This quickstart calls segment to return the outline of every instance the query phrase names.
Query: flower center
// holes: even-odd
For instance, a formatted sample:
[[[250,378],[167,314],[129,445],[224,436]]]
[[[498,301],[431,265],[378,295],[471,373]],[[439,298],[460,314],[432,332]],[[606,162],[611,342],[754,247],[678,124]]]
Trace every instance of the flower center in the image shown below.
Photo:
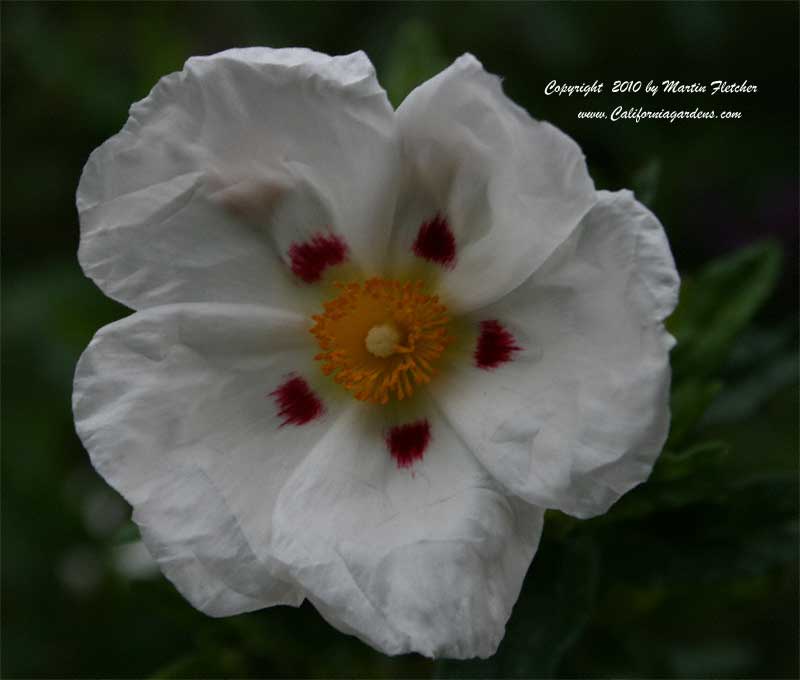
[[[445,306],[440,303],[438,296],[425,294],[423,281],[400,281],[375,277],[359,283],[335,284],[342,293],[324,304],[324,313],[312,317],[315,323],[311,330],[322,351],[314,357],[321,362],[323,372],[350,391],[359,400],[385,404],[393,397],[400,400],[410,397],[418,385],[427,384],[436,371],[433,365],[453,338],[448,333],[449,318]]]

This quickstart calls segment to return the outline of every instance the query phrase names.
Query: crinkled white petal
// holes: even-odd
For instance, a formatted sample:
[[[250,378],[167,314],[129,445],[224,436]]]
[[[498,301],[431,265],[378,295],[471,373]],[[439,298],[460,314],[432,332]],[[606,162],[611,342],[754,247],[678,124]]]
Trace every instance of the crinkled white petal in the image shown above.
[[[215,301],[254,303],[285,307],[298,283],[288,272],[287,253],[292,243],[302,241],[317,233],[336,232],[345,238],[352,256],[367,268],[384,257],[395,200],[398,148],[394,113],[375,77],[374,68],[362,52],[336,58],[303,49],[246,48],[188,60],[183,71],[163,77],[145,99],[133,105],[124,128],[92,153],[81,178],[76,198],[81,221],[80,261],[86,273],[110,296],[136,309],[167,303]]]
[[[397,110],[407,174],[397,213],[392,251],[396,257],[409,254],[421,222],[439,211],[446,216],[456,239],[456,265],[442,276],[442,292],[460,311],[467,311],[495,301],[525,281],[570,234],[595,200],[595,191],[580,148],[569,137],[548,123],[536,121],[504,95],[499,78],[484,71],[480,63],[468,53],[442,72],[413,91]]]
[[[313,348],[304,344],[307,323],[302,317],[258,306],[199,303],[158,307],[136,313],[99,331],[80,359],[75,376],[73,406],[77,430],[98,472],[131,503],[145,542],[166,575],[192,604],[210,615],[227,615],[281,603],[300,604],[303,590],[272,575],[267,547],[271,538],[273,508],[281,486],[330,425],[327,416],[302,427],[283,426],[271,393],[286,379],[287,372],[308,369]]]
[[[524,351],[517,353],[513,361],[488,372],[469,365],[456,369],[432,386],[441,409],[482,463],[509,491],[537,505],[559,509],[582,518],[605,512],[617,498],[647,478],[667,436],[669,423],[669,351],[674,342],[661,323],[676,306],[679,280],[664,232],[658,220],[626,190],[618,193],[598,192],[599,203],[584,217],[578,230],[535,275],[501,301],[476,312],[475,320],[496,319],[508,328]]]
[[[423,459],[410,469],[400,469],[388,453],[380,425],[364,417],[361,407],[353,407],[327,432],[283,487],[274,512],[273,553],[322,614],[336,628],[355,635],[389,655],[413,651],[428,656],[464,658],[494,654],[541,534],[543,511],[504,494],[441,418],[429,415],[432,439]]]

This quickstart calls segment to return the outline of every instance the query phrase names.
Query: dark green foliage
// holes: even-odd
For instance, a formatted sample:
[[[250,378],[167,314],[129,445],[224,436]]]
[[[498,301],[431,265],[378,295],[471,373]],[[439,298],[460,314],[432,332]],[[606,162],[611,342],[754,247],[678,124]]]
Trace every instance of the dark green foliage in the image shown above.
[[[639,170],[635,172],[631,179],[631,187],[639,201],[648,206],[652,205],[656,198],[662,171],[662,163],[656,156],[645,163]]]
[[[780,271],[781,251],[775,242],[765,242],[744,249],[733,255],[710,263],[695,276],[684,277],[681,288],[681,303],[669,320],[668,327],[679,342],[673,353],[672,362],[675,373],[680,377],[707,378],[719,373],[736,338],[751,320],[773,291]]]
[[[418,85],[435,75],[450,64],[442,52],[436,36],[430,25],[412,18],[399,26],[392,40],[390,51],[387,58],[387,67],[380,80],[386,90],[390,100],[395,107],[399,106],[408,93]]]

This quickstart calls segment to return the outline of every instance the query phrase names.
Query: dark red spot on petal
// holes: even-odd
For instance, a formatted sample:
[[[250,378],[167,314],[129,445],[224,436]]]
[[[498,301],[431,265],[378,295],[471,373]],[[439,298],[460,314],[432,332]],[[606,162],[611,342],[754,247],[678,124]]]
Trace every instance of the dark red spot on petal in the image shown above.
[[[324,407],[322,402],[304,379],[298,376],[290,377],[268,396],[274,397],[279,416],[283,419],[281,427],[290,424],[298,426],[306,424],[323,414]]]
[[[480,369],[492,369],[512,360],[514,352],[519,351],[523,348],[518,346],[513,335],[497,320],[488,320],[480,322],[480,333],[474,356],[476,364]]]
[[[294,274],[307,283],[313,283],[319,280],[326,268],[342,263],[347,258],[348,250],[347,245],[338,235],[330,234],[316,234],[306,241],[292,243],[288,252],[291,263],[291,269]]]
[[[451,268],[455,265],[456,253],[456,247],[455,238],[445,217],[438,213],[431,219],[426,221],[421,225],[416,238],[412,246],[412,250],[417,256],[436,263],[446,268]]]
[[[395,460],[399,468],[410,468],[415,461],[422,459],[424,452],[430,441],[430,427],[428,421],[423,419],[415,422],[392,427],[386,436],[386,444],[392,456]]]

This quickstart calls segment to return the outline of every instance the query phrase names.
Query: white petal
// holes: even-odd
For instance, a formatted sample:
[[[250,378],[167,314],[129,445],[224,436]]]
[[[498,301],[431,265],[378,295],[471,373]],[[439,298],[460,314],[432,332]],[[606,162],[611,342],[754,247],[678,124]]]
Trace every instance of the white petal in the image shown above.
[[[286,265],[290,245],[330,230],[345,238],[352,257],[368,267],[385,255],[388,226],[394,211],[398,150],[394,113],[365,54],[332,57],[302,49],[246,48],[188,60],[183,71],[163,77],[146,98],[132,106],[125,128],[93,152],[84,170],[76,197],[82,229],[79,257],[86,273],[110,296],[135,308],[178,302],[219,301],[283,305],[297,283]]]
[[[647,478],[667,436],[669,421],[669,350],[675,342],[661,324],[676,305],[679,281],[663,229],[657,219],[628,192],[599,192],[599,202],[582,221],[578,230],[531,279],[503,300],[478,312],[475,319],[497,319],[506,326],[525,351],[491,372],[467,365],[434,385],[438,404],[486,468],[514,494],[543,507],[557,508],[581,518],[604,512],[624,493]]]
[[[274,515],[274,552],[324,617],[342,631],[353,634],[389,655],[413,651],[426,655],[462,658],[492,655],[503,636],[504,628],[539,540],[544,512],[503,494],[440,418],[429,417],[432,439],[422,461],[409,470],[399,468],[388,453],[380,425],[366,421],[359,408],[354,408],[329,431],[282,489]]]
[[[397,111],[410,178],[399,203],[392,251],[396,256],[408,254],[421,223],[438,210],[445,214],[456,239],[456,265],[443,275],[442,292],[463,312],[494,301],[519,285],[569,236],[596,198],[581,150],[569,137],[548,123],[536,121],[503,94],[499,77],[488,74],[472,55],[464,55],[447,69],[412,92]]]
[[[79,361],[74,384],[73,405],[77,430],[98,472],[131,503],[145,542],[164,572],[196,607],[212,615],[226,615],[280,603],[299,604],[303,592],[271,575],[267,547],[271,534],[272,510],[280,487],[329,426],[331,413],[302,427],[282,426],[271,392],[283,382],[288,371],[306,372],[313,350],[302,345],[306,324],[303,318],[257,306],[201,303],[158,307],[135,314],[100,330]]]

